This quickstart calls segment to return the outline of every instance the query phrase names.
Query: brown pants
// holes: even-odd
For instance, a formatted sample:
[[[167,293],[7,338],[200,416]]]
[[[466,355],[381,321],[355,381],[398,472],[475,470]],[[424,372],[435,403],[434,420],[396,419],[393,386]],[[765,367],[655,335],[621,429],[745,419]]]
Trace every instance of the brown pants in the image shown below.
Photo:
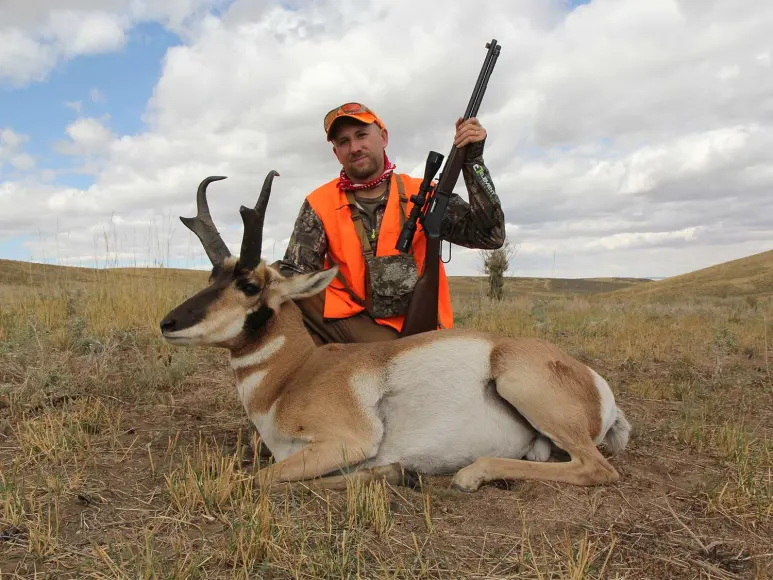
[[[325,291],[303,300],[295,301],[303,313],[304,324],[317,345],[332,343],[357,343],[393,340],[398,337],[398,333],[395,329],[379,324],[365,311],[348,318],[331,320],[325,320],[323,316]]]
[[[325,320],[323,315],[325,290],[315,295],[305,299],[294,301],[302,311],[305,327],[318,346],[330,343],[353,343],[376,342],[396,339],[399,335],[398,331],[390,327],[378,324],[366,311],[348,318],[343,319]],[[271,265],[279,271],[279,260]]]

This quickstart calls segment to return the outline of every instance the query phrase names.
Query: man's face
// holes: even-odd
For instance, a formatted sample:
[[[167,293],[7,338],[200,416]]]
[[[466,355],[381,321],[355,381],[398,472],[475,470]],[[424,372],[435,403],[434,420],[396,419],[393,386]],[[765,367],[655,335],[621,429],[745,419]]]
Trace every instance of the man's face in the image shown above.
[[[380,129],[375,123],[364,124],[354,120],[341,119],[337,125],[332,140],[334,152],[349,178],[366,181],[375,178],[383,172],[383,158],[388,139],[386,130]]]

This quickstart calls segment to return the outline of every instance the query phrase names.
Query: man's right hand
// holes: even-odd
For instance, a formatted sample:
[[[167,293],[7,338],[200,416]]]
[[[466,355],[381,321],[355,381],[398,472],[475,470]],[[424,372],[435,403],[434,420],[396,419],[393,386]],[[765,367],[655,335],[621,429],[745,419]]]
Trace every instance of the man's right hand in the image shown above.
[[[454,139],[454,145],[458,148],[462,148],[469,144],[484,141],[487,136],[487,132],[480,124],[478,120],[474,117],[464,120],[460,117],[456,122],[456,133]]]

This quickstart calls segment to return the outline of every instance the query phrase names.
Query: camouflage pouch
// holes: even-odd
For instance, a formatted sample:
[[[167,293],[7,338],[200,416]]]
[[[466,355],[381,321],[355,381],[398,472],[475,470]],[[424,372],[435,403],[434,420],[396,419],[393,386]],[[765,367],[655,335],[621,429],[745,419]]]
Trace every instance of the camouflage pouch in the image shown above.
[[[412,253],[387,256],[366,256],[367,271],[370,278],[370,294],[367,300],[367,309],[374,318],[384,318],[403,315],[406,311],[411,300],[414,288],[418,280],[418,267]]]
[[[353,300],[365,308],[373,318],[387,318],[405,314],[413,295],[414,287],[418,280],[418,266],[412,254],[403,254],[384,256],[375,255],[362,223],[362,218],[352,192],[347,192],[346,196],[351,210],[352,219],[361,244],[366,265],[366,294],[364,302],[353,293],[342,276],[340,278]],[[406,214],[405,205],[407,201],[402,180],[399,175],[395,175],[400,203],[401,228],[405,220]]]

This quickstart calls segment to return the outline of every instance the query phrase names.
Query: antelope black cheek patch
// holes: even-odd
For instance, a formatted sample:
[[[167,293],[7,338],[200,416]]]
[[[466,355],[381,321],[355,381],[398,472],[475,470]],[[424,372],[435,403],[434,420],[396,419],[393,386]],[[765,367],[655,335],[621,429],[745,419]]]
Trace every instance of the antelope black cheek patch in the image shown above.
[[[261,307],[256,311],[248,315],[246,318],[244,326],[245,333],[249,336],[253,336],[260,333],[267,323],[273,316],[273,310],[265,305],[261,305]]]

